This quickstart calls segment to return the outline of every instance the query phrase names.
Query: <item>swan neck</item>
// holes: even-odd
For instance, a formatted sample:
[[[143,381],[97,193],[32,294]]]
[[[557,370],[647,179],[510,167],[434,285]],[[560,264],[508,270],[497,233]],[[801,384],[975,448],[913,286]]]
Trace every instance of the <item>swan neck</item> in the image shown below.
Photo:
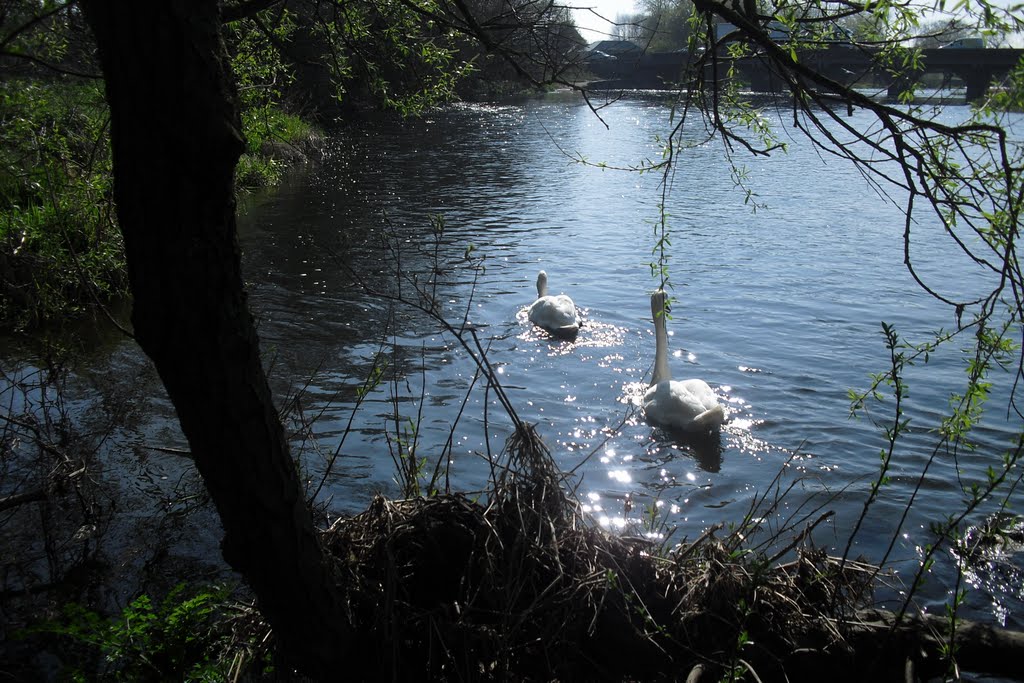
[[[652,384],[656,384],[671,379],[671,376],[668,363],[668,342],[665,316],[663,312],[655,316],[654,321],[656,340],[656,349],[655,362],[652,380]]]
[[[541,271],[538,276],[537,280],[537,284],[538,298],[542,298],[547,296],[547,277],[545,272]]]

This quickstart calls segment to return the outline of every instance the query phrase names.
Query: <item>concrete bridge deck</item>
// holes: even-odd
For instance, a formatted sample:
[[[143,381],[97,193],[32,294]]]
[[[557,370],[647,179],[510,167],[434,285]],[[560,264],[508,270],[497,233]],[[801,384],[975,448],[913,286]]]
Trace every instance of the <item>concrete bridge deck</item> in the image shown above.
[[[926,74],[935,73],[957,77],[965,83],[967,100],[980,99],[994,80],[1003,78],[1024,56],[1024,50],[1008,48],[939,48],[922,50],[920,69],[888,66],[880,62],[881,50],[845,43],[838,43],[822,49],[800,51],[797,56],[802,62],[831,79],[848,86],[873,85],[886,88],[893,97]],[[668,53],[650,53],[591,62],[590,67],[599,77],[613,81],[619,88],[675,88],[685,81],[686,68],[691,59],[689,53],[681,51]],[[773,72],[767,59],[762,56],[754,55],[737,59],[735,65],[740,76],[754,91],[779,92],[784,84]],[[724,78],[732,57],[718,56],[718,75]],[[715,74],[706,66],[705,80],[714,80]]]

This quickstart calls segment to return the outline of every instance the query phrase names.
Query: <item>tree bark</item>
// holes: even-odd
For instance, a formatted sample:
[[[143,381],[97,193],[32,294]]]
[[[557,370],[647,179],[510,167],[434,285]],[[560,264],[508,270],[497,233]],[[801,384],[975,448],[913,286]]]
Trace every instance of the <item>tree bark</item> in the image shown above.
[[[132,321],[136,339],[155,365],[173,403],[198,468],[215,503],[224,526],[223,554],[228,563],[243,575],[257,595],[261,609],[289,653],[296,655],[304,670],[323,674],[344,659],[351,633],[330,566],[314,529],[261,363],[258,341],[244,290],[236,228],[232,177],[243,146],[238,109],[215,1],[162,0],[127,4],[110,0],[83,0],[82,6],[98,44],[110,108],[116,202],[126,250],[133,303]]]

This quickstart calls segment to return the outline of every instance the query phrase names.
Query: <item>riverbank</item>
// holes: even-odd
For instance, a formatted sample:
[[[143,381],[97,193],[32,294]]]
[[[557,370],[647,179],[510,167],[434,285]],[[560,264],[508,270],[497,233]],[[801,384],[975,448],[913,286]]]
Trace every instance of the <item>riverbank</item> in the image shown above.
[[[609,535],[583,513],[571,494],[573,480],[560,472],[534,428],[523,424],[500,455],[491,488],[480,497],[450,494],[395,500],[377,496],[361,514],[337,519],[321,532],[349,616],[353,641],[337,645],[353,653],[340,675],[349,680],[509,681],[556,680],[645,681],[800,681],[929,680],[948,672],[953,651],[963,669],[1013,677],[1024,636],[937,617],[927,620],[870,610],[879,568],[833,556],[812,542],[813,530],[832,516],[828,511],[786,535],[762,530],[758,521],[786,502],[776,482],[742,525],[728,530],[716,524],[698,537],[666,548],[657,534]],[[282,658],[275,636],[244,589],[169,576],[166,589],[134,598],[118,615],[102,614],[78,603],[66,604],[17,634],[4,633],[5,671],[15,680],[63,679],[112,680],[231,680],[294,681],[303,664]],[[18,598],[4,594],[5,608]]]

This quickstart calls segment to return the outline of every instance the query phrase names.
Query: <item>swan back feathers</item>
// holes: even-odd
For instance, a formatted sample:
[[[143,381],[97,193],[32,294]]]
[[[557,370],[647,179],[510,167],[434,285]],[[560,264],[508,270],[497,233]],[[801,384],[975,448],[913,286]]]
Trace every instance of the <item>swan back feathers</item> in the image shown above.
[[[536,325],[557,336],[571,337],[578,333],[581,322],[575,304],[569,296],[562,294],[551,296],[547,295],[547,273],[542,270],[538,274],[537,281],[538,299],[530,306],[528,314],[530,321]]]

